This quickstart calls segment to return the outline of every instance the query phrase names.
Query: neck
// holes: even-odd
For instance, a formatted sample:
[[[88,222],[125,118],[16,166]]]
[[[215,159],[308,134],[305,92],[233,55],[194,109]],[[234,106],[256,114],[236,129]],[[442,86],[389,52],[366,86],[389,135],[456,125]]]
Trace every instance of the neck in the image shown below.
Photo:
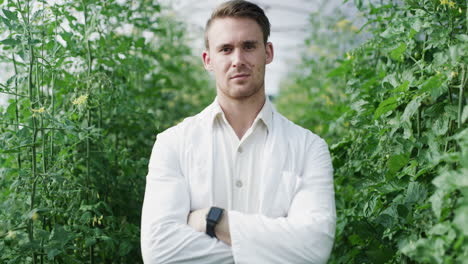
[[[263,88],[261,91],[249,97],[244,98],[240,99],[230,98],[218,91],[218,101],[225,115],[227,120],[235,132],[239,139],[241,139],[245,133],[251,126],[256,117],[266,102],[266,98],[265,93]]]

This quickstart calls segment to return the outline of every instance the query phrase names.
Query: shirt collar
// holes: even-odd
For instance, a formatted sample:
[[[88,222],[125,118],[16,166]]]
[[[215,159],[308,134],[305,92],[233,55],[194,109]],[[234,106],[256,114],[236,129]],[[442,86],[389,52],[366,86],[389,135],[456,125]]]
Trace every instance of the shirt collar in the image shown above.
[[[264,105],[260,111],[257,115],[252,125],[255,125],[258,120],[261,120],[266,126],[268,130],[270,130],[272,125],[273,113],[273,109],[272,104],[267,95],[266,98]],[[214,122],[219,115],[225,119],[224,113],[218,102],[218,98],[217,95],[212,105],[213,106],[213,110],[211,111],[211,115],[209,116],[210,120],[214,123]]]

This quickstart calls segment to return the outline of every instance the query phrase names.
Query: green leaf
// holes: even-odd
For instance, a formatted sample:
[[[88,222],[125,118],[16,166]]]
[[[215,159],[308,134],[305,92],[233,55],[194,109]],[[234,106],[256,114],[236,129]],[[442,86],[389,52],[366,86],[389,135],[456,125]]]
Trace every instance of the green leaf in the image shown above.
[[[464,34],[461,34],[454,36],[459,40],[463,42],[468,42],[468,35]]]
[[[391,228],[393,225],[393,217],[388,214],[384,214],[386,213],[380,215],[375,219],[376,223],[380,224],[385,228]]]
[[[409,122],[411,117],[416,113],[421,103],[422,99],[423,98],[419,96],[417,97],[416,97],[407,105],[401,118],[403,120],[401,121]]]
[[[437,177],[431,182],[440,189],[446,191],[447,193],[455,190],[462,187],[468,187],[468,177],[464,177],[467,176],[457,171],[451,170],[450,169],[445,167],[440,174],[441,175]],[[467,174],[468,170],[461,170]]]
[[[433,76],[424,82],[421,86],[421,92],[429,92],[434,89],[440,87],[443,81],[442,79],[442,75],[438,74]]]
[[[409,212],[408,207],[403,204],[398,204],[397,207],[397,211],[399,216],[403,218],[406,218]]]
[[[434,134],[439,136],[444,135],[448,130],[449,119],[446,115],[442,115],[442,116],[435,120],[435,121],[432,126],[432,130],[434,133]]]
[[[145,44],[145,39],[144,37],[140,37],[135,43],[135,47],[139,48],[143,48]]]
[[[6,26],[10,29],[11,28],[11,24],[9,20],[6,18],[2,16],[0,16],[0,20],[4,22]]]
[[[381,102],[375,111],[374,115],[374,119],[377,119],[382,115],[388,112],[393,110],[398,106],[397,99],[399,97],[395,96],[393,97],[391,97]]]
[[[341,76],[347,73],[351,69],[352,63],[351,65],[351,60],[346,61],[342,62],[340,66],[331,71],[326,75],[329,77],[334,77]]]
[[[14,120],[16,117],[16,105],[17,105],[15,101],[13,101],[8,107],[6,111],[6,116],[10,118],[12,120]]]
[[[2,9],[3,12],[6,17],[10,20],[14,20],[14,21],[18,20],[17,12],[13,12],[6,9]]]
[[[448,56],[443,52],[438,52],[433,55],[434,59],[433,60],[433,66],[440,66],[444,64],[448,61]]]
[[[467,237],[468,235],[468,224],[467,226],[468,220],[468,206],[466,205],[461,205],[455,212],[454,223],[462,232],[465,237]]]
[[[33,15],[31,19],[31,21],[35,21],[38,17],[42,16],[43,12],[43,9],[40,9],[36,11]]]
[[[7,45],[11,46],[20,44],[20,41],[16,39],[8,38],[6,39],[5,39],[1,41],[0,42],[1,43],[5,45]]]
[[[394,91],[395,92],[397,93],[409,91],[408,90],[410,82],[407,80],[405,80],[402,84],[395,88]]]
[[[397,172],[407,164],[409,160],[409,155],[407,154],[398,154],[400,155],[395,155],[390,157],[387,163],[387,166],[391,174],[395,174]]]
[[[461,119],[461,123],[465,123],[468,118],[468,105],[465,105],[462,113]]]
[[[449,48],[449,52],[452,65],[456,65],[458,62],[462,54],[463,55],[464,53],[463,48],[466,48],[466,45],[462,47],[462,45],[456,45],[454,46],[450,46]]]
[[[404,43],[400,43],[400,44],[397,48],[393,49],[390,53],[390,57],[394,60],[401,61],[403,61],[403,55],[407,48],[407,45]]]
[[[433,235],[443,235],[447,233],[451,229],[448,223],[446,222],[442,223],[440,223],[433,226],[428,232],[428,234]]]
[[[395,254],[394,250],[386,246],[379,246],[378,244],[374,244],[370,246],[371,250],[366,250],[366,254],[369,258],[370,259],[370,263],[388,263],[388,262]]]
[[[119,251],[119,256],[124,256],[128,254],[133,248],[132,244],[127,241],[124,241],[119,244],[119,248],[118,253]]]
[[[67,242],[72,239],[72,238],[69,232],[64,229],[63,227],[59,226],[55,226],[55,227],[51,233],[50,238],[50,239],[55,241],[59,243],[62,246],[60,247],[64,247]]]
[[[408,163],[410,164],[404,168],[402,174],[400,174],[399,178],[404,177],[402,176],[408,175],[414,177],[415,177],[416,173],[416,169],[418,165],[418,162],[416,160],[412,160]]]
[[[410,183],[406,192],[405,202],[408,203],[415,203],[424,201],[427,195],[427,191],[425,187],[421,184],[417,182],[410,182]]]
[[[61,253],[61,251],[60,250],[56,248],[53,248],[47,251],[47,256],[49,260],[54,260],[55,257]]]
[[[97,241],[96,240],[94,237],[89,237],[91,238],[86,238],[85,242],[85,246],[88,247],[89,247],[96,244]]]

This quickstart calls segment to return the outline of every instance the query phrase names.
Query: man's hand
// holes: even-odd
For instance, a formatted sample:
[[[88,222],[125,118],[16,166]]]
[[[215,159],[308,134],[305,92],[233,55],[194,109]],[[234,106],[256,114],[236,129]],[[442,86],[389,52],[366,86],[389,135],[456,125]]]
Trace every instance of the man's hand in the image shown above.
[[[188,217],[188,225],[195,229],[196,231],[206,233],[206,217],[210,209],[211,208],[202,208],[204,209],[199,209],[191,212]],[[215,228],[215,233],[217,238],[225,243],[231,247],[231,239],[229,231],[229,226],[228,215],[227,211],[224,211],[220,221]]]

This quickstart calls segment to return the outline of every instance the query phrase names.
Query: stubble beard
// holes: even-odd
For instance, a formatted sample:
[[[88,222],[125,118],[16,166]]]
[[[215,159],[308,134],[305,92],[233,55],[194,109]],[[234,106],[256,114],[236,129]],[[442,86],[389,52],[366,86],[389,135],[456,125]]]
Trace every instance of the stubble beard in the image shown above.
[[[245,91],[243,91],[235,88],[236,85],[229,86],[229,81],[225,84],[223,88],[219,88],[223,86],[217,85],[218,94],[222,92],[223,96],[229,98],[230,100],[241,101],[246,101],[250,99],[254,99],[257,96],[261,94],[263,88],[264,91],[265,75],[265,71],[263,68],[263,76],[262,80],[258,84],[252,83],[250,88],[249,86]],[[249,73],[251,78],[255,75],[255,72],[250,71]]]
[[[251,89],[250,88],[245,91],[239,91],[234,88],[236,87],[229,87],[228,85],[224,88],[217,88],[218,92],[219,93],[217,94],[222,93],[223,96],[228,98],[231,100],[240,101],[244,101],[255,98],[256,96],[260,94],[264,86],[264,81],[263,81]]]

